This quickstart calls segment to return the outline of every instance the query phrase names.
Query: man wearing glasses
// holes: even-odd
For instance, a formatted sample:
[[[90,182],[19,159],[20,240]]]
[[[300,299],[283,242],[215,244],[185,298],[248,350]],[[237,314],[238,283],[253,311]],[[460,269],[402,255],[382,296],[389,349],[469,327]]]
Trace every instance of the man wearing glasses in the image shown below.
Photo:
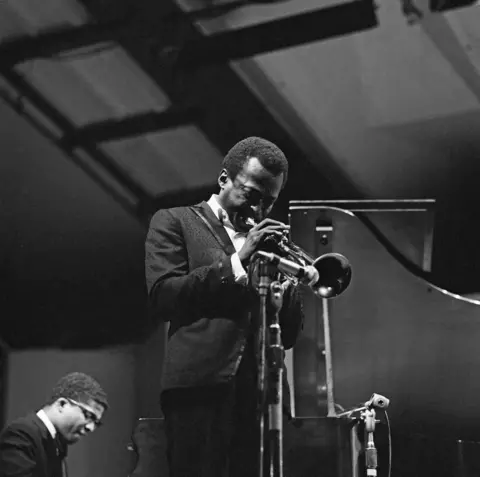
[[[90,376],[83,373],[74,372],[62,377],[55,386],[47,403],[37,412],[18,419],[9,424],[0,434],[0,477],[65,477],[66,473],[65,458],[68,446],[77,442],[84,436],[92,432],[100,426],[103,414],[108,408],[107,396],[97,381]]]

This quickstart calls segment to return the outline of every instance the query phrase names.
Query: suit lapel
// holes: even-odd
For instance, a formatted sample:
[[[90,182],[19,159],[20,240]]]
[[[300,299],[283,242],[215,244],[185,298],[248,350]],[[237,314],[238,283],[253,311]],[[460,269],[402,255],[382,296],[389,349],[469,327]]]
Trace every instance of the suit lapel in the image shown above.
[[[52,457],[57,455],[56,448],[55,439],[51,435],[49,431],[41,419],[34,413],[32,416],[32,421],[34,425],[38,427],[42,438],[46,445],[45,449],[48,455]]]
[[[213,212],[207,202],[203,201],[203,202],[193,207],[194,212],[203,220],[206,226],[226,253],[228,255],[235,253],[235,248],[228,234],[223,225]]]
[[[36,414],[32,414],[31,417],[33,423],[39,430],[43,444],[42,455],[45,459],[44,464],[48,477],[63,477],[62,459],[59,454],[55,439],[51,435],[45,425]]]

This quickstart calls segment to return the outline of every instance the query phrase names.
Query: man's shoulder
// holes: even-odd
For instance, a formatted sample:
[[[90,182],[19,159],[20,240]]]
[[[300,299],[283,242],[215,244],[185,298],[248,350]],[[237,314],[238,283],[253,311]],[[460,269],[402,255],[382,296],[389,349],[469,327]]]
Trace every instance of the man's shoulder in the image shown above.
[[[30,413],[23,416],[16,418],[9,422],[6,428],[26,429],[32,429],[36,430],[39,429],[38,423],[40,421],[38,417],[35,413]]]
[[[41,434],[41,428],[39,425],[39,420],[37,416],[33,413],[20,417],[15,419],[9,422],[3,429],[0,434],[0,436],[5,436],[15,434],[19,434],[33,436]]]
[[[154,223],[176,219],[182,219],[189,216],[196,210],[203,208],[204,202],[198,204],[185,206],[181,206],[169,208],[160,209],[155,212],[151,218],[151,222]]]

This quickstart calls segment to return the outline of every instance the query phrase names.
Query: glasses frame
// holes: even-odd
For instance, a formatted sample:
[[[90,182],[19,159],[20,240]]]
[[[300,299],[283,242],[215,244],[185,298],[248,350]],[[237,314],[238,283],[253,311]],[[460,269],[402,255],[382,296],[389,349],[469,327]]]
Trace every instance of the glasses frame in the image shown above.
[[[66,398],[70,403],[80,408],[82,412],[84,417],[89,423],[93,423],[95,425],[95,429],[101,427],[103,423],[101,421],[91,409],[89,409],[83,404],[75,400],[70,398]]]

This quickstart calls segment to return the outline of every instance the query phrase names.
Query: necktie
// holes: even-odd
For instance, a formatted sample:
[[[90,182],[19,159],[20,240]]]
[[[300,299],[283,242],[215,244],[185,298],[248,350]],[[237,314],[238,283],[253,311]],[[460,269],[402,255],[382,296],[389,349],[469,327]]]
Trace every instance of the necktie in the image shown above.
[[[219,219],[223,226],[234,230],[234,227],[227,214],[226,211],[220,208],[219,211]]]
[[[230,229],[234,231],[235,233],[234,237],[245,237],[247,234],[243,232],[236,230],[233,224],[230,220],[228,215],[226,211],[220,208],[219,211],[219,219],[223,226]]]
[[[235,281],[237,284],[246,285],[248,282],[248,278],[246,272],[243,267],[238,256],[238,252],[243,246],[245,242],[247,234],[240,232],[236,231],[226,212],[220,207],[218,216],[220,221],[225,228],[230,239],[237,253],[232,258],[233,261],[236,256],[235,262],[232,262],[232,267],[235,277]]]
[[[56,437],[55,438],[55,442],[57,450],[57,455],[62,459],[64,459],[67,455],[67,445],[63,438],[57,433]]]
[[[68,450],[68,447],[66,443],[59,434],[55,437],[55,441],[57,452],[57,454],[61,462],[62,476],[63,477],[68,477],[68,473],[67,469],[66,458]]]

